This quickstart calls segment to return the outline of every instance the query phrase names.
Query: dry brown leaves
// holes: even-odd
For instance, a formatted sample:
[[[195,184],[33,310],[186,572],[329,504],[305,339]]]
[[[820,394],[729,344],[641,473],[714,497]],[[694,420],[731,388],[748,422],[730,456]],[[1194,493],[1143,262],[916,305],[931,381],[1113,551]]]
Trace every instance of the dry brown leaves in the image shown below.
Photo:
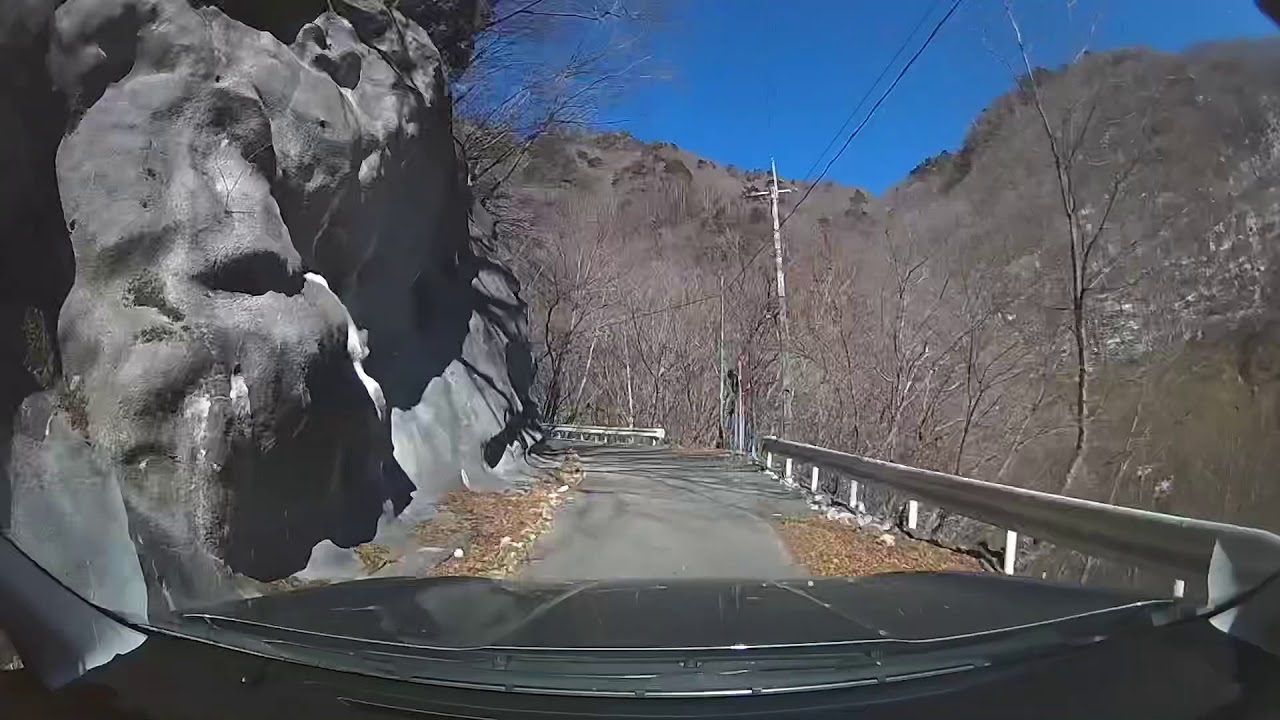
[[[361,563],[366,573],[370,575],[390,563],[392,559],[390,549],[380,544],[369,543],[355,547],[354,552]]]
[[[257,587],[250,585],[250,587],[264,593],[273,594],[325,586],[331,584],[332,580],[324,579],[302,579],[292,576],[264,583]],[[241,578],[242,582],[246,579]]]
[[[877,542],[878,532],[871,532],[820,517],[799,519],[787,518],[778,523],[778,532],[793,557],[815,577],[853,577],[905,571],[982,571],[983,567],[976,559],[900,536],[895,536],[895,546],[886,546]]]
[[[420,541],[428,545],[462,534],[469,536],[469,546],[462,558],[450,557],[435,569],[434,575],[451,576],[479,576],[499,578],[511,575],[525,563],[536,539],[550,529],[556,509],[568,500],[569,493],[560,489],[578,484],[584,475],[577,455],[569,454],[561,468],[538,480],[526,492],[480,493],[464,489],[451,492],[440,505],[443,517],[414,529]]]

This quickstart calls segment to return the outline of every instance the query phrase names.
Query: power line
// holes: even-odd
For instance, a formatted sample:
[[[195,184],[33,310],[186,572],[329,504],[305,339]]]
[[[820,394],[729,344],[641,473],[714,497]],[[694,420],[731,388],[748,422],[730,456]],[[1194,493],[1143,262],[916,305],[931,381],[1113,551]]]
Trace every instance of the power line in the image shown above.
[[[720,298],[722,294],[716,293],[677,303],[641,313],[634,314],[624,318],[603,323],[599,326],[601,329],[631,321],[681,309]],[[740,272],[725,287],[731,287],[737,285],[745,276],[748,270],[764,249],[771,247],[770,241],[764,241],[752,256],[743,266]]]
[[[875,113],[938,34],[945,24],[962,4],[964,0],[955,0],[946,14],[935,26],[925,41],[904,66],[891,84],[875,103],[864,118],[849,136],[836,154],[826,165],[823,170],[804,193],[782,222],[782,226],[792,217],[837,160],[841,157],[852,141],[868,123]]]
[[[599,330],[635,320],[681,309],[719,298],[720,293],[700,297],[695,299],[678,303],[653,310],[634,314],[620,319],[607,322],[598,326]]]
[[[677,303],[641,313],[637,313],[624,318],[603,323],[598,327],[601,329],[631,321],[681,309],[720,298],[722,294],[716,293]],[[761,246],[743,266],[741,271],[725,287],[729,287],[735,285],[743,279],[754,261],[764,249],[771,247],[771,243],[765,240]]]
[[[781,222],[780,227],[786,224],[834,164],[841,156],[900,82],[905,75],[931,43],[945,24],[958,9],[964,0],[955,0],[946,15],[936,24],[922,45],[912,56],[900,71],[892,83],[874,104],[868,113],[845,141],[835,156],[831,159],[795,205]],[[712,294],[649,311],[599,325],[601,329],[622,323],[681,309],[720,298],[720,294]],[[764,250],[771,246],[765,241],[748,260],[728,286],[736,286],[744,277],[752,265]],[[903,44],[903,48],[919,29],[919,22]],[[880,76],[867,92],[867,97],[886,72],[882,71]],[[933,7],[921,20],[933,13]],[[895,60],[901,54],[901,50],[894,56]],[[885,70],[892,66],[892,59]]]
[[[928,45],[964,0],[956,0],[948,12],[939,22],[922,45],[903,68],[893,83],[879,99],[864,119],[845,142],[841,149],[809,187],[796,204],[781,222],[781,227],[785,224],[813,190],[817,184],[865,125]],[[850,120],[856,115],[857,111],[874,90],[926,20],[942,0],[935,0],[934,5],[919,19],[909,35],[905,38],[898,51],[884,68],[850,115]],[[764,242],[746,263],[731,285],[736,285],[743,277],[748,269],[770,244]],[[848,120],[835,135],[806,174],[806,178],[810,175],[847,124]]]
[[[931,6],[921,15],[890,60],[886,63],[878,75],[848,115],[838,130],[834,133],[829,141],[803,176],[806,182],[838,139],[842,136],[845,130],[856,116],[871,95],[891,69],[927,20],[943,0],[935,0]]]

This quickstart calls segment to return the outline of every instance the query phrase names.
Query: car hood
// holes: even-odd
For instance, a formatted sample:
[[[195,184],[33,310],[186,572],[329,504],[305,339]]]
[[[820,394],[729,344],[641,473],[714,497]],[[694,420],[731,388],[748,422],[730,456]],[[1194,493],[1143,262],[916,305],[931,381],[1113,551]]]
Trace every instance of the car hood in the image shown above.
[[[771,646],[874,640],[933,639],[1035,624],[1124,606],[1142,614],[1172,601],[1148,600],[1125,593],[988,574],[912,573],[846,579],[744,580],[687,579],[563,582],[505,581],[480,578],[371,579],[259,597],[185,613],[183,619],[205,621],[226,620],[348,638],[444,648],[632,648],[655,649]]]

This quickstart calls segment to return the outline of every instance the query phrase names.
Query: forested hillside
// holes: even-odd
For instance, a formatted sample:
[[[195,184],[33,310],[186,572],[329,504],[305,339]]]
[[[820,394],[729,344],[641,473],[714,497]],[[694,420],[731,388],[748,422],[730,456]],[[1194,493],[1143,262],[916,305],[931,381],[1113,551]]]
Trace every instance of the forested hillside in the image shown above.
[[[928,159],[882,197],[823,181],[796,210],[807,184],[783,178],[783,208],[794,359],[796,439],[906,463],[1057,492],[1275,528],[1280,495],[1270,470],[1280,462],[1280,352],[1275,325],[1280,148],[1280,80],[1273,71],[1280,43],[1226,43],[1175,55],[1141,49],[1085,54],[1072,66],[1023,75],[974,122],[961,148]],[[742,191],[767,187],[765,172],[722,166],[665,143],[647,144],[623,134],[564,132],[541,136],[489,200],[531,302],[540,399],[549,418],[611,424],[664,425],[682,444],[719,445],[719,340],[722,314],[728,368],[741,371],[753,430],[763,436],[779,426],[779,346],[768,207]]]

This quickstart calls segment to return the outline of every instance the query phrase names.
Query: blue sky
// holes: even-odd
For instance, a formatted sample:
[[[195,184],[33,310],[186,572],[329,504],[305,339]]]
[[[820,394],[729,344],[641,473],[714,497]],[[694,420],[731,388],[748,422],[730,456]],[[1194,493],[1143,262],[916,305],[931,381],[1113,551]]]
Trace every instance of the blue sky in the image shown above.
[[[648,141],[664,140],[719,162],[748,168],[767,167],[771,153],[777,158],[780,175],[803,180],[825,146],[910,31],[932,7],[932,13],[898,63],[903,64],[952,3],[947,0],[670,0],[667,20],[655,34],[648,71],[669,77],[644,84],[603,112],[601,119]],[[1001,0],[966,0],[827,177],[880,194],[927,156],[958,147],[975,116],[1011,85],[1011,76],[996,56],[1017,59]],[[1036,65],[1055,67],[1069,60],[1086,42],[1093,51],[1138,46],[1174,51],[1211,40],[1274,35],[1277,28],[1247,0],[1015,0],[1015,10]],[[881,82],[887,87],[898,67]],[[878,89],[864,107],[864,112],[879,94]]]

